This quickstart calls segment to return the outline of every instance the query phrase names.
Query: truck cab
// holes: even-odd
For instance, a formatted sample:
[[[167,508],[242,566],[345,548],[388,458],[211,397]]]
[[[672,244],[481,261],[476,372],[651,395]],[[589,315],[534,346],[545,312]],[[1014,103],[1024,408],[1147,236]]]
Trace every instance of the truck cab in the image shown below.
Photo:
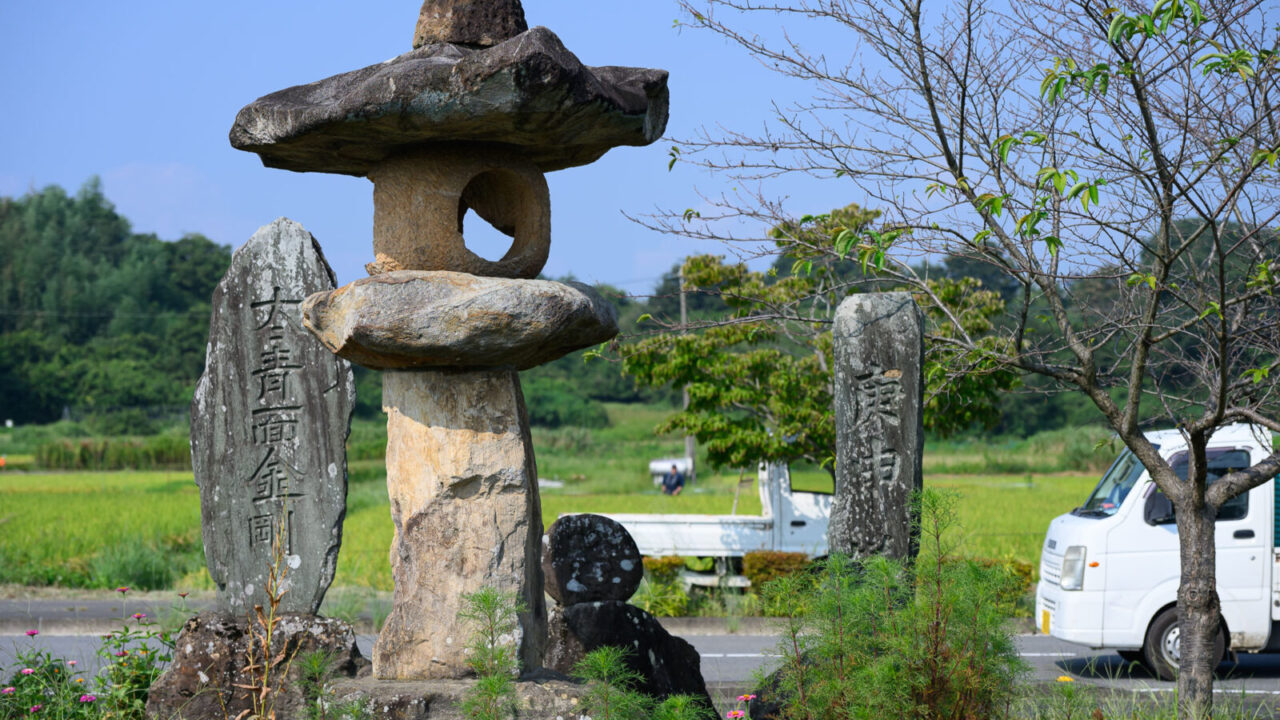
[[[1180,574],[1179,544],[1171,508],[1136,457],[1126,449],[1115,460],[1083,505],[1051,521],[1042,549],[1035,618],[1042,633],[1094,648],[1116,650],[1124,659],[1144,662],[1161,679],[1171,679],[1178,665],[1180,644],[1176,605]],[[1274,481],[1270,481],[1222,505],[1216,523],[1216,571],[1223,621],[1219,641],[1223,652],[1260,652],[1280,650],[1280,589],[1275,569],[1280,557],[1276,550]],[[1242,424],[1219,428],[1208,445],[1208,481],[1258,462],[1271,454],[1272,440],[1269,430]],[[1147,437],[1180,476],[1185,478],[1188,464],[1186,443],[1179,430],[1148,433]]]

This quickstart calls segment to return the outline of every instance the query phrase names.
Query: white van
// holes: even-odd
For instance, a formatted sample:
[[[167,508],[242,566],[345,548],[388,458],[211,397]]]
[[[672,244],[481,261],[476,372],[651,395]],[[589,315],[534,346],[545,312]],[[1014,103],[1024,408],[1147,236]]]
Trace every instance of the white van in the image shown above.
[[[1126,449],[1114,462],[1083,506],[1052,520],[1043,546],[1035,614],[1042,633],[1094,648],[1115,650],[1127,660],[1144,662],[1159,678],[1171,680],[1178,665],[1180,645],[1176,598],[1180,575],[1178,538],[1170,503],[1156,488],[1138,459]],[[1276,549],[1274,482],[1268,482],[1222,505],[1216,524],[1216,568],[1223,623],[1218,640],[1224,652],[1280,652],[1280,553]],[[1271,453],[1272,437],[1268,430],[1247,424],[1221,427],[1208,444],[1209,481],[1262,460]],[[1182,478],[1187,468],[1186,443],[1178,430],[1146,434]]]

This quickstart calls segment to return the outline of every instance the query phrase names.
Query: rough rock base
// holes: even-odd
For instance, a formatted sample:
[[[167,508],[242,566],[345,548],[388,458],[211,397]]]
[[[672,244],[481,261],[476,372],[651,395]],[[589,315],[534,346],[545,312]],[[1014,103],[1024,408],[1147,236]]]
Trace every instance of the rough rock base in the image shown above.
[[[188,620],[177,637],[172,665],[151,687],[146,710],[148,717],[169,720],[204,718],[234,718],[252,707],[249,690],[241,686],[253,685],[245,669],[249,665],[248,648],[251,638],[247,619],[214,612],[204,612]],[[300,717],[305,700],[300,689],[301,657],[318,651],[333,654],[332,672],[338,676],[354,677],[369,664],[356,649],[356,636],[351,626],[341,620],[288,613],[282,617],[273,634],[273,657],[278,658],[272,673],[284,673],[287,665],[287,675],[271,685],[282,689],[273,700],[277,718]]]
[[[328,687],[330,696],[339,702],[357,701],[379,720],[464,720],[461,706],[466,693],[476,684],[473,680],[384,681],[371,678],[332,681]],[[522,681],[515,684],[519,709],[515,717],[520,720],[531,719],[586,720],[586,716],[579,712],[584,686],[560,680]]]
[[[385,371],[383,401],[388,418],[387,479],[395,533],[390,556],[395,589],[392,609],[373,649],[373,675],[379,679],[400,680],[465,677],[471,674],[466,662],[466,646],[473,630],[458,620],[464,595],[488,587],[514,592],[526,607],[514,637],[522,667],[541,667],[546,638],[546,613],[540,560],[542,528],[532,445],[518,374],[513,370],[483,371]]]
[[[552,607],[549,622],[549,644],[545,660],[546,668],[567,674],[588,653],[606,645],[624,648],[630,651],[626,658],[627,668],[641,676],[634,689],[658,700],[677,694],[688,694],[700,700],[705,718],[711,720],[718,717],[701,673],[699,653],[690,643],[667,632],[654,616],[637,607],[616,600]]]

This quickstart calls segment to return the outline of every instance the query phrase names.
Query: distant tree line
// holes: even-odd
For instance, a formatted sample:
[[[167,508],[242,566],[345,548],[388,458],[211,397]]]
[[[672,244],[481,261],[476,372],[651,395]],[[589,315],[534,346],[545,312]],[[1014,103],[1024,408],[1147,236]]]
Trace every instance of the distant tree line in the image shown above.
[[[0,418],[25,424],[53,422],[72,410],[95,430],[110,435],[147,427],[152,412],[186,406],[203,366],[212,290],[230,263],[231,250],[195,233],[167,243],[152,234],[137,234],[104,196],[98,178],[92,178],[73,197],[55,185],[19,198],[0,198]]]
[[[101,435],[146,434],[158,429],[157,415],[181,416],[203,369],[212,291],[230,263],[231,249],[196,233],[169,242],[150,234],[135,233],[103,193],[100,182],[93,177],[73,195],[54,185],[18,198],[0,198],[0,418],[23,424],[55,422],[68,414]],[[579,352],[521,374],[531,422],[542,427],[607,425],[604,402],[680,404],[680,388],[640,386],[607,358],[589,359]],[[995,433],[1022,435],[1074,425],[1091,418],[1083,400],[1072,395],[1040,393],[1030,384],[1001,398]],[[680,320],[680,265],[675,265],[659,280],[649,295],[636,297],[604,284],[597,289],[616,304],[623,336],[637,338]],[[955,255],[938,264],[937,272],[951,278],[972,277],[1007,300],[1018,294],[1005,274],[978,260]],[[729,309],[714,287],[692,290],[686,297],[688,314],[693,323],[726,316]],[[358,417],[377,418],[381,412],[381,375],[357,368]],[[767,275],[770,283],[790,277],[796,258],[781,256]]]

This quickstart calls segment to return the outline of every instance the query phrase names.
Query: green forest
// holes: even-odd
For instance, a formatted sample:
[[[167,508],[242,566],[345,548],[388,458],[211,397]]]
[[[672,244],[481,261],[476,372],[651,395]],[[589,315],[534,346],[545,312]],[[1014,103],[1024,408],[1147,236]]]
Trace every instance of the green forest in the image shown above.
[[[95,435],[147,435],[182,423],[196,382],[203,368],[212,290],[229,265],[232,249],[195,233],[171,240],[132,231],[129,220],[118,213],[94,177],[72,195],[56,185],[16,198],[0,198],[0,419],[24,425],[72,420]],[[522,374],[532,424],[544,427],[575,426],[598,427],[608,423],[603,402],[663,404],[675,408],[681,399],[678,389],[642,387],[622,372],[622,364],[608,357],[587,358],[582,351]],[[1054,395],[1023,387],[1000,400],[1000,420],[993,429],[975,428],[971,431],[1020,436],[1094,421],[1093,410],[1074,394]],[[599,291],[617,304],[623,338],[643,336],[661,323],[679,321],[680,287],[676,265],[646,296],[630,296],[614,287],[600,286]],[[975,277],[997,293],[1012,295],[1007,279],[980,264],[953,257],[944,267],[948,276]],[[380,379],[376,373],[358,369],[358,417],[373,418],[380,414]],[[715,293],[697,292],[687,298],[690,319],[703,320],[724,316],[728,308]],[[770,277],[787,277],[792,259],[780,256]]]

